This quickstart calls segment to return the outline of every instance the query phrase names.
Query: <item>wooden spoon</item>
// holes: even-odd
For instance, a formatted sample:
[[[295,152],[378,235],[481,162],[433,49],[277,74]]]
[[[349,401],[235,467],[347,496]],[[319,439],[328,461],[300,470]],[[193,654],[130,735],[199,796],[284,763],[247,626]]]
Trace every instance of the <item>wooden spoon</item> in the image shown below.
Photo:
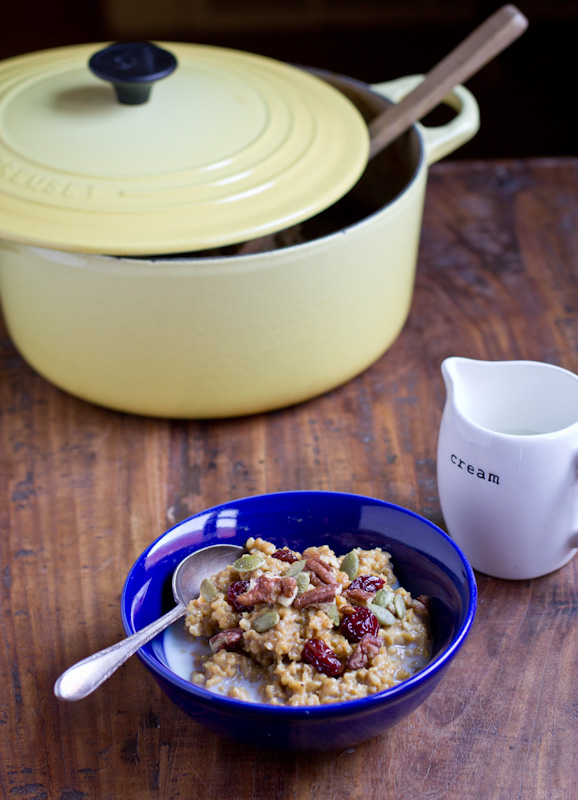
[[[513,5],[505,5],[472,32],[466,39],[430,70],[422,82],[401,100],[384,110],[368,124],[370,139],[370,148],[368,160],[372,158],[440,103],[456,85],[463,83],[514,41],[524,32],[528,25],[526,17]],[[278,242],[279,232],[275,232],[237,245],[233,255],[251,254],[275,250],[280,246]],[[280,233],[289,238],[300,240],[301,223]]]
[[[428,72],[422,83],[400,101],[379,114],[368,126],[370,135],[370,160],[389,144],[440,103],[456,85],[463,83],[514,41],[526,30],[529,21],[514,5],[505,5],[486,20],[440,62]]]

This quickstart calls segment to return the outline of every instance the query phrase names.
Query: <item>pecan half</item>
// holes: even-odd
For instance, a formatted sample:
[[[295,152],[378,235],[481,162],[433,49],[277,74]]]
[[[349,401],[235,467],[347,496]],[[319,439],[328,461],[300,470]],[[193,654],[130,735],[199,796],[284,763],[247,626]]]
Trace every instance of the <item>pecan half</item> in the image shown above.
[[[281,592],[284,597],[293,599],[295,592],[297,588],[297,581],[295,577],[291,576],[282,576],[280,579],[281,588]]]
[[[306,568],[316,575],[324,584],[337,584],[337,580],[331,571],[331,566],[316,556],[312,556],[306,560]]]
[[[235,646],[243,637],[243,630],[240,628],[234,628],[222,631],[210,638],[209,642],[211,650],[213,654],[223,649],[229,649]]]
[[[337,585],[332,585],[324,584],[322,585],[311,589],[296,597],[293,602],[293,606],[298,609],[300,609],[310,605],[324,603],[333,601],[337,593]]]
[[[385,582],[382,577],[371,575],[359,575],[351,582],[345,591],[346,596],[355,601],[366,604],[371,603],[377,592],[383,588]]]
[[[347,667],[350,669],[359,669],[367,666],[370,659],[378,653],[383,643],[382,638],[368,633],[364,635],[358,643],[354,651],[347,661]]]
[[[295,578],[290,576],[281,576],[261,575],[256,580],[249,590],[237,596],[236,600],[239,605],[246,607],[261,603],[269,603],[267,604],[279,603],[286,606],[290,605],[297,593],[297,582]]]
[[[369,604],[373,599],[375,595],[375,592],[371,592],[360,588],[347,588],[344,593],[349,599],[356,601],[360,603]]]

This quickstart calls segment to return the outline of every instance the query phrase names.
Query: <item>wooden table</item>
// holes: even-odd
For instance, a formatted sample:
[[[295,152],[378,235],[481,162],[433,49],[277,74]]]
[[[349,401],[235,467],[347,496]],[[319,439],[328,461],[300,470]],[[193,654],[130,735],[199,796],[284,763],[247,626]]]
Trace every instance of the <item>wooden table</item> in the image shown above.
[[[163,696],[138,660],[133,658],[94,695],[78,704],[60,704],[53,695],[53,681],[69,664],[120,639],[119,597],[125,575],[139,552],[172,523],[220,501],[275,490],[326,489],[369,494],[404,505],[443,526],[436,485],[436,440],[445,394],[440,372],[440,361],[452,354],[491,359],[533,359],[553,362],[578,373],[578,159],[519,162],[445,162],[431,169],[414,302],[408,324],[392,348],[363,375],[321,398],[276,413],[222,421],[174,421],[139,418],[98,408],[68,396],[44,381],[22,361],[3,330],[0,340],[0,795],[3,800],[146,800],[150,798],[231,800],[466,799],[576,800],[578,742],[578,559],[553,575],[527,582],[506,582],[479,575],[479,610],[471,635],[444,680],[425,705],[390,732],[355,749],[319,755],[265,752],[218,738],[190,721]]]

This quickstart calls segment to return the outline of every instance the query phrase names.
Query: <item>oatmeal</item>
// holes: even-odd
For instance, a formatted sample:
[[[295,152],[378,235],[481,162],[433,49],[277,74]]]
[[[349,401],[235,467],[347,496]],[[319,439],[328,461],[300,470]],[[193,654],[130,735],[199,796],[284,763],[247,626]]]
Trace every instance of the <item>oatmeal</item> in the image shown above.
[[[429,598],[414,598],[396,582],[388,553],[378,548],[365,551],[359,548],[339,557],[328,546],[310,547],[300,554],[261,539],[248,539],[245,554],[234,563],[201,584],[201,595],[188,605],[185,625],[188,635],[209,643],[209,652],[196,656],[191,681],[209,690],[244,700],[255,700],[276,705],[305,706],[353,700],[390,688],[419,671],[431,659],[431,637],[429,627]]]

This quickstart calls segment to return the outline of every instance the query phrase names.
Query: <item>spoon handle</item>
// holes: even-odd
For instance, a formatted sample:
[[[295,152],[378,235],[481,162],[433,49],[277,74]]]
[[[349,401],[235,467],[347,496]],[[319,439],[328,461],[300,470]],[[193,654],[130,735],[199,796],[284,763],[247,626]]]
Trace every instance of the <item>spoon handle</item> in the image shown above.
[[[167,627],[186,613],[186,607],[182,602],[169,612],[127,638],[101,651],[90,656],[68,668],[57,680],[54,687],[55,695],[60,699],[68,701],[74,701],[82,699],[90,694],[95,690],[117,670],[120,666],[142,646]]]
[[[528,22],[525,16],[513,5],[505,5],[493,14],[442,60],[428,72],[422,83],[399,102],[381,113],[368,126],[371,140],[369,158],[373,157],[411,126],[439,104],[456,85],[464,82],[519,37],[527,29]]]

